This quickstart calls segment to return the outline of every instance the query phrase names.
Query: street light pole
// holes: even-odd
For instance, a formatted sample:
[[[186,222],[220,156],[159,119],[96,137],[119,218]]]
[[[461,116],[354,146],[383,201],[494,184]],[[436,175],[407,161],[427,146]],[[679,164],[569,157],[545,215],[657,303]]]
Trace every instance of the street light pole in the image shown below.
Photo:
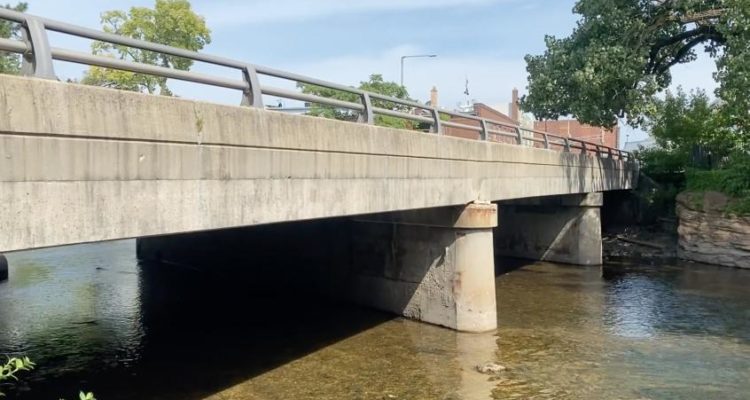
[[[404,60],[407,58],[434,58],[438,56],[435,54],[427,54],[425,55],[411,55],[401,56],[400,63],[401,61],[400,80],[400,84],[403,88],[404,84]]]

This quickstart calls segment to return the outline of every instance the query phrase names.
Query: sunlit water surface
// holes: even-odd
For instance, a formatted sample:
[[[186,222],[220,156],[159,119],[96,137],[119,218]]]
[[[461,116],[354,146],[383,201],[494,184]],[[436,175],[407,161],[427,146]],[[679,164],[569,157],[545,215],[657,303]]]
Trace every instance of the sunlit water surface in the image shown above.
[[[137,265],[132,240],[10,254],[11,280],[0,283],[0,354],[31,356],[39,365],[15,386],[2,386],[10,399],[52,399],[77,397],[78,390],[94,390],[99,400],[124,399],[684,399],[750,399],[750,271],[695,265],[609,265],[602,268],[587,268],[538,263],[520,267],[507,260],[498,261],[497,293],[499,330],[484,335],[463,334],[348,305],[327,303],[301,292],[250,289],[242,279],[156,264]],[[478,373],[474,367],[489,362],[499,363],[508,369],[491,376]]]

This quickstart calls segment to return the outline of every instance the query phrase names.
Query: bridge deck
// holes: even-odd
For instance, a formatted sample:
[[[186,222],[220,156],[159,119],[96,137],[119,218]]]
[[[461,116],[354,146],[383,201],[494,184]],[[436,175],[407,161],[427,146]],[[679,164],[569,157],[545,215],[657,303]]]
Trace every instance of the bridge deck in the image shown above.
[[[632,188],[637,175],[634,163],[623,160],[408,131],[272,112],[257,108],[227,106],[20,77],[0,76],[0,251],[270,223],[465,204],[477,200],[493,201],[528,197],[627,189]]]

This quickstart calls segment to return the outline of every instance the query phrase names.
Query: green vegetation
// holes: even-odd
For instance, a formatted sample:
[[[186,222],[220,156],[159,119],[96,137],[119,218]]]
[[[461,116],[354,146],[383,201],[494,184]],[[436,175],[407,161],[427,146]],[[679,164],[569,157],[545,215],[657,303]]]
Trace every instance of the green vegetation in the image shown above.
[[[406,100],[411,100],[406,89],[397,83],[384,80],[381,74],[372,74],[368,81],[361,81],[358,89],[364,90]],[[355,94],[308,84],[300,83],[296,85],[305,93],[333,99],[355,103],[361,103],[360,97]],[[341,120],[357,120],[358,113],[326,105],[312,104],[308,114],[316,116]],[[413,129],[415,124],[411,121],[389,116],[375,115],[375,125],[407,129]],[[386,101],[373,99],[372,106],[402,112],[410,112],[410,107]]]
[[[539,118],[554,119],[569,114],[586,123],[602,126],[614,126],[619,118],[626,117],[631,124],[638,125],[643,124],[655,108],[656,94],[666,89],[671,83],[670,69],[676,65],[696,60],[696,49],[702,47],[717,61],[718,71],[716,77],[720,85],[717,94],[722,101],[719,108],[727,125],[736,127],[742,132],[748,132],[750,119],[750,70],[746,67],[750,62],[750,0],[579,0],[572,10],[581,16],[571,36],[562,39],[551,36],[546,37],[546,52],[541,55],[528,55],[526,59],[529,76],[529,94],[522,99],[522,107]]]
[[[17,374],[22,371],[29,371],[33,369],[35,365],[27,356],[22,358],[9,358],[5,364],[0,366],[0,384],[4,382],[4,381],[13,380],[17,381],[18,379]],[[0,397],[5,395],[0,391]]]
[[[717,103],[711,102],[705,92],[699,90],[686,94],[681,88],[675,93],[667,91],[665,99],[655,99],[653,108],[643,125],[655,140],[658,147],[641,152],[640,158],[646,173],[654,177],[683,172],[688,168],[709,169],[720,168],[727,164],[727,158],[734,153],[743,150],[747,138],[740,134],[739,130],[729,125]]]
[[[738,153],[730,157],[725,167],[719,169],[709,170],[690,169],[686,173],[686,190],[693,192],[718,191],[730,196],[735,200],[730,202],[725,211],[729,214],[742,215],[750,215],[750,156]]]
[[[156,0],[154,8],[140,7],[132,7],[128,12],[117,10],[104,12],[101,17],[103,31],[151,42],[197,51],[209,44],[211,39],[210,32],[203,18],[192,11],[190,3],[186,0]],[[171,96],[172,94],[166,83],[166,78],[91,66],[82,79],[82,83],[87,84],[141,92],[154,93]],[[93,54],[112,57],[117,59],[172,68],[180,70],[189,70],[194,61],[186,59],[109,43],[95,42],[92,46]]]
[[[17,381],[18,379],[17,374],[22,371],[32,371],[36,365],[27,357],[23,357],[19,358],[9,358],[5,364],[0,366],[0,385],[5,381],[12,380]],[[79,400],[96,400],[93,393],[80,391],[79,394]],[[0,397],[6,396],[0,391]]]
[[[663,187],[660,196],[673,199],[678,190],[686,190],[695,192],[714,191],[721,192],[734,198],[725,212],[733,214],[750,214],[750,156],[745,136],[725,118],[720,105],[710,101],[704,92],[696,91],[688,94],[679,89],[676,94],[668,92],[665,98],[654,102],[655,107],[645,124],[657,144],[657,148],[640,151],[638,155],[644,173],[656,179]]]
[[[0,73],[11,74],[19,74],[21,67],[21,56],[17,54],[0,51]],[[20,39],[20,25],[9,21],[0,21],[0,38],[5,38]],[[20,12],[25,12],[28,8],[28,3],[22,2],[12,6],[8,4],[0,7]]]
[[[80,393],[79,391],[79,400],[96,400],[93,393],[89,392],[86,393],[81,391]]]

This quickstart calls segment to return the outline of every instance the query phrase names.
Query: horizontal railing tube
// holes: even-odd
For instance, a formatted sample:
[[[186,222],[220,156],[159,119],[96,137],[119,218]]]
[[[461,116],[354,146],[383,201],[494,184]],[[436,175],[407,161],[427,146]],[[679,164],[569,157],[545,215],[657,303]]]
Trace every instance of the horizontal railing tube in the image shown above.
[[[313,95],[303,93],[285,89],[270,87],[262,87],[262,94],[309,102],[357,111],[363,111],[365,107],[361,104],[355,103],[332,99],[324,97]]]
[[[108,57],[95,55],[56,48],[52,48],[52,54],[54,59],[76,63],[103,67],[159,76],[174,79],[217,86],[231,89],[244,90],[246,85],[243,81],[217,77],[186,71],[146,64],[137,63]]]

